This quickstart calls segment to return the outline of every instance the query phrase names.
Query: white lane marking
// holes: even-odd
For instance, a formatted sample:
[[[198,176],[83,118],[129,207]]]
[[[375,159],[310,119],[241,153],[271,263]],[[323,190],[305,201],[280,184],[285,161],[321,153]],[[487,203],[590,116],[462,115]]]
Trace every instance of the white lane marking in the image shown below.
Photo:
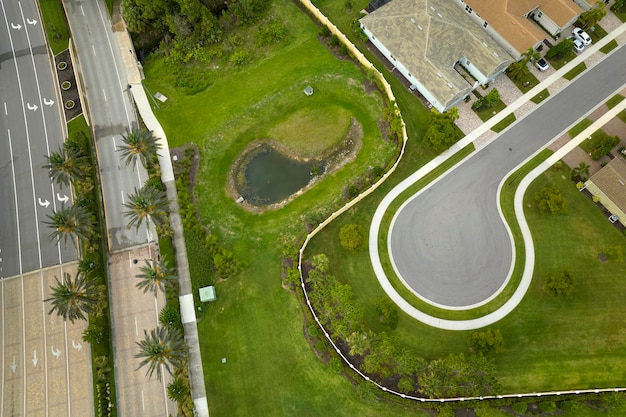
[[[112,136],[113,150],[116,151],[117,151],[117,147],[116,143],[115,136]]]
[[[27,20],[26,18],[26,23],[28,23],[30,25],[35,25],[37,24],[37,20],[28,18]],[[21,4],[20,5],[21,7]]]
[[[139,335],[138,330],[138,322],[136,317],[134,318],[135,324],[135,331],[137,337]]]
[[[42,95],[37,68],[35,63],[33,50],[28,29],[25,30],[29,47],[32,65],[39,98],[39,103],[43,110],[43,102],[44,104],[51,106],[54,102],[52,101],[48,102],[44,99],[42,100]],[[50,145],[45,113],[46,112],[42,111],[41,114],[47,153],[50,156]],[[57,210],[56,201],[54,200],[55,188],[54,182],[51,181],[50,185],[53,198],[52,197],[53,210]],[[61,246],[60,240],[57,239],[56,245],[57,247],[57,253],[60,265],[62,263]],[[25,18],[21,3],[18,3],[23,22]],[[35,25],[38,21],[26,19],[29,25]],[[46,401],[47,399],[47,391],[46,389]],[[35,110],[38,108],[35,105]],[[46,380],[46,387],[47,385],[47,378]],[[46,411],[48,408],[46,405]]]
[[[97,56],[95,48],[95,47],[92,43],[91,47],[92,45],[92,51],[94,56]]]
[[[71,415],[71,410],[70,377],[69,354],[68,344],[67,325],[67,321],[64,321],[64,327],[65,345],[66,349],[65,350],[66,370],[67,397],[68,417],[72,416]]]
[[[120,191],[122,202],[122,204],[125,204],[124,192],[121,189]]]
[[[19,24],[17,24],[11,23],[11,28],[17,30],[19,30],[23,27]]]
[[[2,330],[1,332],[2,336],[2,340],[1,344],[2,348],[2,367],[1,376],[2,388],[0,395],[0,416],[4,415],[4,404],[5,364],[5,339],[6,341],[5,332],[5,315],[3,311],[1,323]],[[4,291],[4,280],[0,279],[0,301],[4,307],[5,306]],[[16,371],[17,365],[15,355],[13,355],[11,367],[14,375]]]
[[[84,9],[81,3],[80,8],[81,12],[84,17],[85,15]]]
[[[104,101],[107,101],[106,91],[105,89],[101,90],[103,91]]]
[[[21,275],[23,272],[22,262],[21,239],[21,234],[19,226],[20,218],[19,213],[20,215],[18,200],[17,195],[16,176],[15,171],[14,156],[12,146],[11,134],[10,130],[7,130],[10,154],[12,178],[13,184],[13,188],[15,204],[15,209],[17,236],[18,259],[19,265],[19,274]]]
[[[24,416],[26,416],[27,400],[27,389],[26,366],[26,329],[24,329],[25,323],[25,310],[24,287],[24,278],[22,274],[20,277],[21,290],[22,322],[22,344],[23,366],[23,402]]]
[[[5,101],[4,103],[4,111],[5,115],[8,115],[7,103]]]
[[[144,392],[145,391],[141,390],[141,398],[142,404],[142,408],[145,412],[145,405],[144,396]]]
[[[42,316],[43,337],[44,349],[44,365],[43,363],[44,370],[46,393],[45,392],[46,407],[46,416],[48,416],[49,401],[48,384],[48,364],[47,341],[47,330],[46,319],[48,315],[46,310],[46,304],[43,302],[41,302],[42,308],[41,312]],[[40,271],[41,298],[45,300],[45,295],[44,276],[43,271]],[[54,350],[52,350],[52,354],[56,356]],[[53,349],[52,345],[50,349]]]

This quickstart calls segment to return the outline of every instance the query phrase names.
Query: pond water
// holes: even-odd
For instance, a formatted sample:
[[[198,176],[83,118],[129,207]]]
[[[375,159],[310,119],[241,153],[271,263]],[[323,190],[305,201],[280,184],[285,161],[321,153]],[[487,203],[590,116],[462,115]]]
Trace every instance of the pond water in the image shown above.
[[[256,205],[266,205],[275,203],[283,200],[307,185],[314,177],[313,172],[317,175],[324,173],[320,162],[311,162],[305,163],[287,157],[269,146],[265,146],[262,150],[252,157],[245,167],[245,186],[239,190],[242,196],[250,203]]]

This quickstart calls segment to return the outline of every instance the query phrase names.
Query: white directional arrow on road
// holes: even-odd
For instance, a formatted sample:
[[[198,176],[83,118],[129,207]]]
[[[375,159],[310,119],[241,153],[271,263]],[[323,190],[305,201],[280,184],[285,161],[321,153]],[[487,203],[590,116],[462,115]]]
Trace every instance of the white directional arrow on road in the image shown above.
[[[61,197],[60,193],[57,193],[56,195],[58,200],[63,203],[67,202],[69,199],[70,198],[66,195],[64,195]]]
[[[27,108],[32,111],[36,111],[38,108],[38,106],[34,104],[28,103],[27,104]]]
[[[60,357],[61,353],[61,351],[57,349],[55,351],[55,349],[52,345],[51,348],[51,352],[53,356],[57,359]]]
[[[44,98],[43,101],[44,104],[48,106],[52,106],[54,104],[54,100],[46,98]]]
[[[72,347],[77,350],[80,351],[82,348],[82,344],[78,342],[75,342],[73,339],[72,342]]]
[[[17,30],[19,30],[23,27],[19,24],[17,24],[11,23],[11,28]]]
[[[38,202],[40,206],[47,208],[50,204],[50,203],[47,199],[42,201],[42,199],[40,198],[38,198]]]
[[[37,353],[36,349],[35,351],[34,349],[34,355],[32,361],[34,366],[36,367],[38,362]]]
[[[12,358],[11,368],[14,375],[16,372],[17,366],[16,357],[17,356],[13,355]]]
[[[29,19],[31,18],[27,19],[26,18],[26,22],[31,25],[33,25],[37,24],[37,20],[33,19]]]

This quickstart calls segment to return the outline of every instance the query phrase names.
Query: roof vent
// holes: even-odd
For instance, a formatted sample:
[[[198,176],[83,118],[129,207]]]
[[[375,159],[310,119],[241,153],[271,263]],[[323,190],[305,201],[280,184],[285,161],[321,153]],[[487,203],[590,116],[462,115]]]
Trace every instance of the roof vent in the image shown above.
[[[484,47],[488,47],[487,43],[483,41],[482,43]]]
[[[410,21],[414,24],[416,24],[416,22],[414,18],[410,18]]]
[[[495,57],[499,57],[498,53],[494,51],[493,54]]]
[[[430,6],[430,9],[433,11],[437,10],[432,6]]]
[[[443,18],[443,16],[439,13],[437,13],[438,17]]]
[[[618,182],[621,183],[619,184],[623,186],[626,184],[620,179],[618,179]]]
[[[451,89],[453,88],[453,85],[451,83],[447,82],[448,87]]]
[[[417,25],[417,26],[420,31],[423,30],[422,26],[421,25]]]
[[[442,74],[438,72],[437,73],[438,77],[441,78],[442,78]]]

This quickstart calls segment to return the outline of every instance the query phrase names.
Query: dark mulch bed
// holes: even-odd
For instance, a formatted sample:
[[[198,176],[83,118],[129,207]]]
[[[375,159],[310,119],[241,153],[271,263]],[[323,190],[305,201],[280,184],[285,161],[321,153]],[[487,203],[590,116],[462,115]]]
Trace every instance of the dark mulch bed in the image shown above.
[[[73,66],[69,52],[69,50],[65,50],[57,55],[55,58],[55,66],[59,83],[58,87],[61,92],[62,101],[61,105],[65,112],[66,121],[70,121],[82,113],[82,107],[75,76]],[[65,81],[69,81],[71,83],[71,87],[67,90],[63,90],[61,86]],[[73,100],[75,104],[73,108],[69,109],[64,105],[70,100]],[[63,70],[59,69],[59,64],[64,61],[68,66]]]

